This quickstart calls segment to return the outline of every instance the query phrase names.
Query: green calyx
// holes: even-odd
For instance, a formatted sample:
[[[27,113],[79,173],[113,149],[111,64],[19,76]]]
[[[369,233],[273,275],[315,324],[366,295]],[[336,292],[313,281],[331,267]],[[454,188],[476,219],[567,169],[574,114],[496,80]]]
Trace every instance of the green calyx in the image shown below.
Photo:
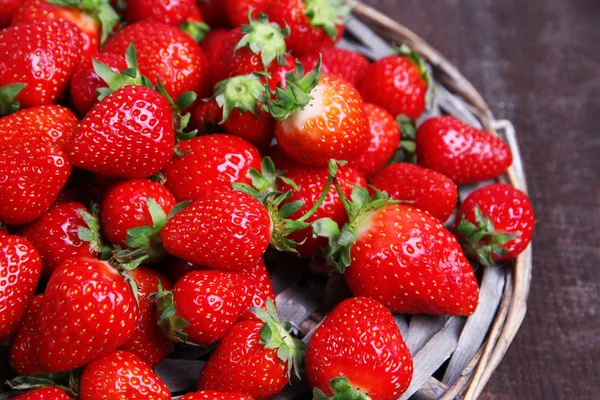
[[[343,24],[345,16],[350,13],[351,9],[352,8],[347,5],[345,0],[305,0],[306,10],[306,15],[313,26],[324,29],[328,36],[335,38],[338,32],[337,25]]]
[[[21,83],[14,83],[1,87],[0,88],[0,116],[4,116],[18,111],[20,107],[20,103],[15,99],[27,84]]]
[[[102,32],[101,35],[101,44],[103,44],[119,22],[119,17],[116,11],[112,7],[109,0],[46,0],[48,3],[63,7],[72,7],[82,11],[95,19],[100,23]]]
[[[290,30],[287,26],[283,29],[275,23],[269,22],[268,16],[264,14],[260,14],[257,19],[253,19],[250,11],[248,14],[249,24],[243,25],[241,29],[244,35],[237,45],[234,51],[238,50],[245,47],[249,47],[252,52],[261,56],[261,60],[266,71],[273,61],[277,59],[279,65],[285,65],[286,46],[285,39],[290,35]]]
[[[400,148],[404,153],[404,161],[416,164],[417,160],[416,153],[416,121],[411,119],[405,115],[402,114],[397,116],[397,124],[401,132],[401,137]]]
[[[283,120],[287,118],[296,111],[303,109],[314,99],[310,94],[317,86],[322,75],[321,67],[322,65],[322,58],[320,57],[318,62],[314,69],[305,75],[303,64],[296,60],[296,66],[295,71],[289,72],[286,76],[286,83],[285,88],[278,87],[273,97],[271,90],[267,84],[267,102],[265,107],[272,116],[278,120]]]
[[[425,63],[422,57],[418,53],[414,51],[406,44],[403,44],[399,47],[394,48],[394,52],[398,55],[404,56],[412,62],[417,66],[422,76],[426,81],[428,86],[432,85],[431,84],[431,77],[428,71]]]
[[[195,343],[188,342],[188,335],[182,330],[190,324],[187,321],[177,316],[177,311],[174,305],[172,292],[164,290],[159,280],[158,285],[158,291],[150,295],[149,299],[155,303],[159,317],[157,322],[166,337],[175,342],[182,343],[193,344]]]
[[[277,349],[277,356],[282,362],[287,363],[288,368],[287,375],[291,381],[292,369],[299,380],[303,361],[303,355],[306,345],[300,340],[293,337],[290,333],[292,327],[290,323],[280,321],[274,304],[271,299],[267,299],[266,309],[254,307],[249,310],[265,324],[261,330],[260,335],[261,339],[260,344],[267,349]]]
[[[318,388],[313,389],[313,400],[372,400],[369,396],[357,389],[353,387],[347,378],[343,376],[330,379],[329,386],[333,394],[332,398],[326,395]]]
[[[260,81],[261,74],[250,74],[234,77],[217,83],[215,90],[215,99],[217,103],[223,110],[223,119],[221,123],[225,122],[229,117],[232,111],[236,109],[243,113],[250,112],[258,116],[259,111],[258,106],[266,101],[266,90],[265,85]]]
[[[460,242],[466,254],[477,259],[482,264],[490,267],[495,265],[494,258],[500,258],[508,254],[509,250],[504,245],[520,236],[520,232],[512,234],[508,233],[497,232],[493,222],[488,216],[484,215],[479,206],[476,206],[474,211],[475,215],[475,223],[469,222],[464,215],[456,231],[460,236]]]
[[[98,253],[102,251],[102,242],[101,238],[100,225],[96,216],[90,213],[84,209],[79,209],[78,211],[80,215],[84,220],[85,226],[79,226],[77,233],[79,239],[85,242],[89,243],[90,248],[94,253]]]
[[[204,22],[192,21],[186,21],[180,25],[180,29],[181,29],[191,37],[195,41],[198,43],[202,41],[210,30],[209,25]]]
[[[78,396],[79,388],[79,382],[81,370],[75,370],[75,371],[55,373],[45,375],[31,376],[20,376],[6,382],[6,385],[10,387],[13,391],[5,395],[0,395],[0,398],[7,399],[13,396],[18,395],[33,390],[48,387],[58,387],[71,397],[75,398]]]

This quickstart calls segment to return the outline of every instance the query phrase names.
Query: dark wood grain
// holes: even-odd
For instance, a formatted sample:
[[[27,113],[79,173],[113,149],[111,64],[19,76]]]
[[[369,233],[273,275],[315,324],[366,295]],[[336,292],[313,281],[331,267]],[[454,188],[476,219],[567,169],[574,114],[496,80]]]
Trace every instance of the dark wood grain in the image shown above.
[[[510,118],[516,125],[538,222],[534,246],[534,275],[527,317],[511,348],[483,394],[482,399],[597,399],[600,388],[598,369],[600,365],[599,265],[600,257],[600,110],[600,2],[579,0],[436,0],[365,0],[370,4],[412,29],[452,60],[483,94],[498,118]]]

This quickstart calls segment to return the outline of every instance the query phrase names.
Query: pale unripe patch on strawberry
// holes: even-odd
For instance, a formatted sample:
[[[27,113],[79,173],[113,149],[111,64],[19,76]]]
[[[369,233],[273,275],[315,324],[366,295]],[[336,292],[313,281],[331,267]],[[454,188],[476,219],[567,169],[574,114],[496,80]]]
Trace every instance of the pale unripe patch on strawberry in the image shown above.
[[[294,129],[303,127],[311,121],[321,117],[327,110],[324,104],[324,93],[327,87],[320,82],[309,94],[314,98],[305,108],[294,113],[287,119],[282,122],[283,129],[282,132],[286,134],[294,131]],[[311,131],[306,130],[306,135],[311,136]]]

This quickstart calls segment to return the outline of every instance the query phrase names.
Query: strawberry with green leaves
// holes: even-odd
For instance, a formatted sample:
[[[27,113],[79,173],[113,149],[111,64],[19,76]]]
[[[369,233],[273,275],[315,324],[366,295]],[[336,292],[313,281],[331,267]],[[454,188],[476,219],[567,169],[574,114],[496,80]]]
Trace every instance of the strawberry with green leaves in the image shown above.
[[[71,400],[71,397],[66,394],[61,388],[50,386],[35,389],[16,396],[11,398],[14,400]]]
[[[224,0],[222,6],[229,22],[234,27],[238,27],[248,23],[249,18],[257,18],[261,14],[266,14],[268,11],[271,5],[275,0]]]
[[[37,343],[36,333],[37,316],[45,300],[43,294],[39,294],[32,299],[18,329],[11,339],[9,350],[9,359],[12,369],[20,376],[28,376],[41,375],[46,373],[38,363],[35,350]]]
[[[249,395],[258,400],[269,398],[279,393],[291,378],[292,371],[298,376],[300,372],[299,368],[302,362],[302,353],[305,347],[303,342],[290,335],[291,323],[279,321],[274,304],[269,301],[265,309],[259,308],[252,309],[260,321],[243,321],[236,324],[220,342],[202,369],[199,381],[199,389],[229,392],[237,392]]]
[[[201,392],[189,393],[181,397],[180,400],[253,400],[253,398],[249,396],[239,393],[230,393],[210,391],[199,391]]]
[[[455,224],[454,229],[467,255],[472,258],[487,266],[493,266],[496,261],[504,261],[514,259],[527,248],[532,239],[535,223],[535,216],[530,200],[525,193],[507,184],[493,184],[477,189],[467,197],[460,207]]]
[[[314,389],[313,398],[319,400],[346,398],[351,399],[394,400],[399,398],[407,389],[412,379],[413,365],[411,356],[391,313],[379,302],[363,297],[356,297],[344,301],[337,305],[313,334],[305,355],[305,370],[308,381]]]

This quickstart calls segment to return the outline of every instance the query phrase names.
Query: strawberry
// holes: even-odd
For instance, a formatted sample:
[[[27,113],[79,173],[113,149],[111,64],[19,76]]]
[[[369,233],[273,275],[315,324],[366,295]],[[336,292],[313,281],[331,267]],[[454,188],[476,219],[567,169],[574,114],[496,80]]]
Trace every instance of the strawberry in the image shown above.
[[[2,279],[0,283],[0,343],[5,340],[16,331],[21,320],[26,314],[28,305],[33,297],[41,272],[41,260],[38,253],[30,242],[17,236],[8,236],[0,238],[0,275]]]
[[[253,168],[260,168],[261,156],[253,145],[239,138],[229,135],[214,134],[199,137],[186,141],[180,142],[178,147],[183,156],[173,158],[162,171],[166,179],[166,187],[174,194],[178,201],[195,200],[218,191],[226,190],[231,187],[231,182],[250,183],[249,171]]]
[[[327,36],[321,45],[321,49],[326,50],[324,49],[332,48],[344,37],[345,31],[345,26],[340,24],[336,24],[337,34],[333,37],[331,36]]]
[[[364,109],[369,119],[370,137],[370,145],[363,151],[361,155],[353,159],[348,160],[350,165],[360,171],[367,177],[371,177],[383,168],[390,160],[394,155],[400,143],[401,135],[397,124],[394,118],[384,108],[368,103],[364,103]]]
[[[170,348],[170,341],[163,334],[161,329],[157,324],[157,317],[155,312],[154,301],[152,301],[150,296],[159,290],[159,285],[166,290],[171,290],[171,285],[167,279],[157,272],[144,266],[141,266],[131,271],[131,275],[136,283],[138,292],[139,314],[136,327],[129,339],[119,348],[128,351],[138,356],[147,364],[151,367],[158,365],[166,356]]]
[[[366,102],[372,103],[381,106],[394,116],[405,115],[411,119],[418,119],[425,110],[426,102],[426,96],[430,79],[424,63],[419,55],[404,45],[399,48],[399,54],[383,58],[370,65],[365,74],[369,78],[362,81],[360,92]]]
[[[418,164],[424,167],[435,170],[449,177],[458,185],[471,184],[495,178],[505,173],[512,163],[512,154],[508,146],[498,137],[469,125],[451,116],[440,116],[428,119],[418,128],[416,140]]]
[[[288,25],[290,28],[290,36],[286,39],[286,43],[289,50],[296,54],[301,54],[313,52],[320,48],[328,36],[333,38],[337,36],[338,30],[343,21],[343,17],[350,11],[343,0],[290,0],[288,1],[273,1],[268,12],[271,20],[282,26]]]
[[[358,88],[360,85],[369,67],[369,60],[361,54],[353,51],[331,47],[331,48],[322,49],[317,52],[304,55],[298,58],[304,66],[305,70],[312,70],[317,64],[321,56],[322,58],[322,71],[340,76]]]
[[[202,0],[197,2],[199,8],[206,21],[211,28],[230,28],[225,10],[223,0]]]
[[[460,206],[454,228],[467,255],[485,265],[493,266],[495,261],[502,261],[514,259],[525,250],[531,241],[533,234],[535,222],[535,216],[530,200],[526,194],[510,185],[506,184],[493,184],[478,189],[471,193]]]
[[[0,9],[2,9],[2,13],[0,13],[0,29],[3,29],[9,26],[11,22],[14,15],[22,4],[22,0],[0,0]]]
[[[71,400],[71,398],[61,389],[57,387],[43,387],[36,389],[32,390],[20,395],[10,398],[13,400]]]
[[[0,31],[0,87],[11,84],[19,83],[26,85],[15,98],[22,107],[30,107],[55,103],[60,97],[67,86],[74,68],[81,58],[82,41],[80,37],[78,28],[70,22],[63,20],[57,21],[42,21],[31,24],[13,26]]]
[[[219,124],[223,118],[223,112],[215,99],[200,101],[191,113],[190,123],[191,127],[198,130],[201,133],[225,133],[225,129]]]
[[[273,286],[265,264],[262,258],[259,261],[249,265],[240,272],[250,283],[255,289],[249,294],[251,294],[248,308],[254,307],[265,308],[266,304],[270,299],[275,305],[275,296]],[[242,314],[240,319],[255,319],[256,317],[253,313],[246,309]]]
[[[343,275],[354,296],[365,296],[379,301],[393,312],[401,313],[464,316],[473,314],[478,304],[478,284],[473,270],[464,255],[455,237],[442,226],[440,222],[428,213],[409,206],[390,202],[388,196],[378,191],[370,198],[367,189],[356,188],[352,194],[352,201],[347,200],[344,193],[338,190],[348,212],[350,222],[341,230],[330,220],[323,219],[312,224],[316,233],[330,238],[330,245],[326,253],[332,263]]]
[[[14,147],[0,148],[0,175],[2,182],[0,186],[0,222],[17,225],[27,223],[36,219],[46,212],[55,201],[59,193],[68,180],[71,170],[71,164],[59,149],[43,143],[25,143]]]
[[[48,282],[44,295],[46,301],[38,315],[37,322],[37,330],[38,346],[35,353],[42,368],[50,372],[61,372],[80,367],[99,357],[109,353],[125,343],[134,331],[138,315],[138,307],[132,290],[124,277],[106,262],[89,258],[75,257],[67,260],[56,269]]]
[[[362,297],[355,297],[339,303],[314,333],[306,351],[305,368],[307,378],[314,391],[314,399],[328,399],[332,396],[357,399],[366,398],[377,400],[396,400],[407,390],[412,378],[413,366],[411,355],[391,314],[383,305],[374,300]]]
[[[290,379],[292,369],[298,376],[304,348],[304,344],[299,340],[293,338],[289,332],[290,324],[279,320],[274,304],[268,301],[266,309],[254,308],[253,311],[260,321],[245,321],[239,322],[226,334],[203,367],[199,380],[199,389],[230,392],[238,392],[250,395],[258,400],[269,398],[279,393]]]
[[[45,278],[49,278],[57,267],[71,257],[86,257],[95,258],[99,255],[102,245],[100,237],[100,226],[96,218],[81,204],[73,201],[58,203],[48,210],[48,212],[36,220],[22,227],[19,231],[19,235],[30,241],[38,251],[42,259],[43,267],[42,274]]]
[[[202,270],[206,269],[206,268],[198,264],[181,259],[173,256],[169,256],[163,265],[162,271],[169,280],[171,282],[176,283],[184,276],[191,271]]]
[[[125,20],[130,23],[141,21],[146,21],[161,22],[177,26],[185,22],[188,16],[195,7],[195,0],[179,0],[166,2],[159,0],[128,0],[123,11],[123,15]]]
[[[190,271],[175,284],[172,291],[165,291],[161,289],[153,296],[157,303],[157,307],[160,317],[158,322],[167,336],[174,341],[194,343],[200,345],[209,345],[221,339],[239,318],[241,313],[248,307],[254,287],[240,274],[210,270]]]
[[[79,29],[79,33],[82,39],[82,53],[85,58],[90,57],[98,52],[99,45],[105,41],[119,21],[119,17],[110,4],[108,0],[87,1],[83,0],[25,0],[23,4],[15,14],[12,21],[12,25],[52,20],[66,20],[75,24]]]
[[[239,393],[229,393],[210,391],[199,391],[201,392],[190,393],[185,395],[180,398],[180,400],[253,400],[253,398],[249,396]]]
[[[395,199],[408,202],[415,207],[428,212],[443,223],[447,220],[454,211],[457,203],[458,195],[457,187],[451,179],[438,172],[407,163],[396,163],[387,167],[374,176],[371,183],[376,188],[389,194]]]
[[[276,0],[223,0],[223,8],[229,22],[234,27],[238,27],[248,23],[249,18],[257,18],[261,13],[266,14],[271,4]]]
[[[39,311],[44,303],[44,295],[41,294],[34,297],[29,304],[27,311],[21,322],[20,326],[12,338],[9,350],[9,358],[12,369],[20,376],[31,376],[44,374],[46,373],[37,362],[35,348],[37,343],[36,332],[36,322]]]
[[[212,66],[215,62],[226,38],[228,38],[230,31],[225,29],[213,29],[208,32],[204,38],[200,43],[200,45],[203,50],[207,60],[209,66]],[[211,77],[211,82],[215,82],[214,81]]]
[[[125,399],[158,400],[171,400],[171,394],[167,386],[157,374],[136,355],[122,350],[117,350],[93,361],[85,368],[81,376],[79,399],[86,400]]]
[[[3,225],[0,225],[0,239],[4,237],[8,236],[8,232],[1,226]]]

